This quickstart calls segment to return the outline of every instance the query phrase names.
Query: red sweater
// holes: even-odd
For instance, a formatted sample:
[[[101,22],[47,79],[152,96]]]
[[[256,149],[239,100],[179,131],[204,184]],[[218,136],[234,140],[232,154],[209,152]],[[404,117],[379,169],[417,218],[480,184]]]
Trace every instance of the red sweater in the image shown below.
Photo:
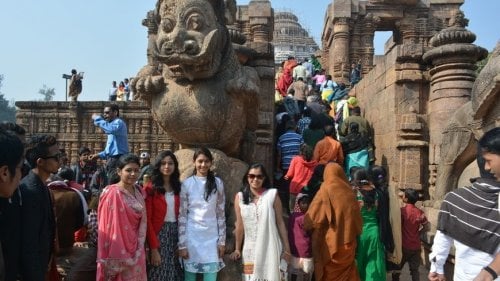
[[[151,183],[150,182],[143,187],[146,194],[146,199],[145,199],[147,214],[147,241],[151,249],[155,249],[159,248],[160,243],[158,239],[158,235],[164,223],[165,218],[167,210],[167,203],[164,194],[159,193],[154,191]],[[174,195],[174,199],[175,205],[174,209],[176,218],[178,218],[179,213],[180,201],[179,195]]]
[[[401,207],[402,238],[402,247],[406,249],[413,250],[417,250],[421,248],[420,233],[420,226],[427,223],[427,219],[423,211],[418,208],[412,204],[407,204],[403,207]]]

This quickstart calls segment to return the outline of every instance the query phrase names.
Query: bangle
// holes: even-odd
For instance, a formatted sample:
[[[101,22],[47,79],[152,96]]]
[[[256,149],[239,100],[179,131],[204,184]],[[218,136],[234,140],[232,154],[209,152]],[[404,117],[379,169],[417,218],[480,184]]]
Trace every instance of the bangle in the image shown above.
[[[487,271],[493,278],[493,280],[497,279],[498,277],[497,273],[490,267],[488,266],[484,267],[483,270]]]

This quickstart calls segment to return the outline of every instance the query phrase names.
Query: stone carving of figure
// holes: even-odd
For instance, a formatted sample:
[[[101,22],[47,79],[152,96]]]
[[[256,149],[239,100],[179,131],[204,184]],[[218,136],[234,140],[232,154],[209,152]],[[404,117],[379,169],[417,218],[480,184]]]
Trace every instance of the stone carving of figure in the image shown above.
[[[257,72],[252,68],[239,65],[233,50],[225,23],[224,0],[159,0],[155,11],[158,28],[157,34],[148,37],[150,41],[148,53],[152,55],[152,60],[140,70],[132,85],[136,96],[150,104],[154,119],[181,148],[204,146],[221,150],[230,156],[238,158],[244,153],[239,150],[255,141],[255,132],[258,122],[258,94],[260,83]]]
[[[79,95],[82,91],[82,85],[83,73],[77,73],[77,69],[72,69],[71,72],[71,77],[69,87],[68,96],[71,97],[71,102],[76,102]]]

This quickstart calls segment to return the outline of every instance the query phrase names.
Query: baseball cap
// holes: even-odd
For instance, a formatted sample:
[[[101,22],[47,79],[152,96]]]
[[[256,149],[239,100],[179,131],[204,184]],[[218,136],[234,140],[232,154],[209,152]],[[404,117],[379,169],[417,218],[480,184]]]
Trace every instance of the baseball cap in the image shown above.
[[[146,152],[142,152],[140,155],[140,158],[150,158],[150,154]]]

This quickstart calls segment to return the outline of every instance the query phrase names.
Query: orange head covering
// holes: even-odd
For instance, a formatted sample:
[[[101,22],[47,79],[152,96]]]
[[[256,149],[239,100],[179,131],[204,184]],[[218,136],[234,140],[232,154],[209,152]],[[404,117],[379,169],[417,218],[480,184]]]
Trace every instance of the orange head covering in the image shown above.
[[[333,256],[341,245],[355,242],[362,229],[362,222],[360,209],[353,191],[341,166],[336,163],[330,163],[325,167],[324,176],[324,180],[318,192],[311,203],[306,216],[305,227],[314,229],[315,231],[322,232],[327,235],[316,238],[325,240],[328,246],[329,254]]]

